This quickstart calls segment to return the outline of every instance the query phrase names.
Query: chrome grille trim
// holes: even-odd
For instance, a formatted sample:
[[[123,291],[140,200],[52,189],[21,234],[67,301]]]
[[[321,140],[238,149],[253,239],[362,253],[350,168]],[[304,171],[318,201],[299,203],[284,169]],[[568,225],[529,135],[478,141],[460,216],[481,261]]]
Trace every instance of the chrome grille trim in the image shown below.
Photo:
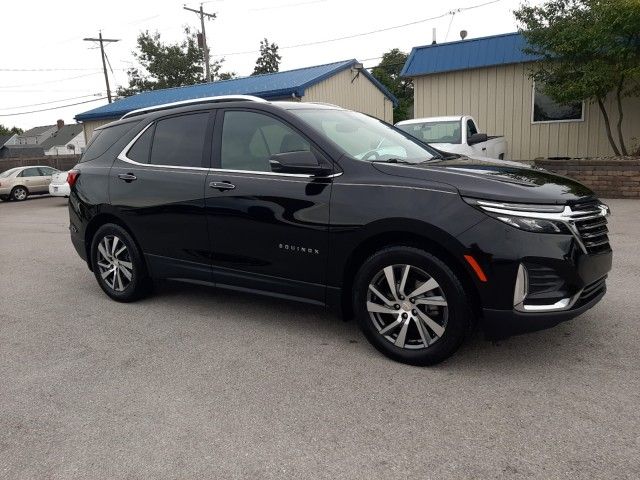
[[[585,205],[565,205],[561,212],[551,212],[551,206],[540,205],[540,211],[533,211],[529,208],[521,210],[514,210],[514,204],[506,204],[481,200],[477,200],[477,206],[488,212],[512,216],[543,219],[561,222],[567,227],[584,253],[598,253],[605,250],[589,251],[609,244],[608,233],[606,218],[610,213],[609,207],[603,203],[595,202]],[[586,236],[581,230],[590,230],[604,226],[604,230],[591,237]],[[591,240],[602,236],[602,240]],[[590,223],[594,220],[600,220],[595,223]]]

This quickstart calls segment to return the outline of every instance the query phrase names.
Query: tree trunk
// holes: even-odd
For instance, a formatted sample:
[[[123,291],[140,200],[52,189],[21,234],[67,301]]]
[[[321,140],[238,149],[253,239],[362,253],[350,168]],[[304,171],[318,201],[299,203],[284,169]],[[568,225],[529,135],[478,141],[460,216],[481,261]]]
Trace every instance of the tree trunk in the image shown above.
[[[610,123],[608,115],[602,98],[598,97],[597,102],[599,106],[604,119],[607,137],[613,150],[616,156],[620,156],[620,152],[616,144],[612,135]]]
[[[617,126],[618,138],[621,152],[624,156],[628,155],[628,151],[627,151],[623,136],[622,128],[623,116],[623,109],[621,96],[624,83],[624,77],[622,77],[616,91],[616,96],[618,111],[618,117]]]

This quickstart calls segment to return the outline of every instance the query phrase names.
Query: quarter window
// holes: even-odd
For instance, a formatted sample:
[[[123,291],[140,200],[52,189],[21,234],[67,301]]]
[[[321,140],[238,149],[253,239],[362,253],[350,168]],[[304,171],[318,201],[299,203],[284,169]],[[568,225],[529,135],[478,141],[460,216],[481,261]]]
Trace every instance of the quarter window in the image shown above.
[[[178,166],[185,167],[203,167],[203,151],[209,113],[198,113],[163,119],[156,124],[150,163],[156,165]]]
[[[255,171],[271,171],[269,160],[270,156],[274,154],[297,151],[311,151],[311,146],[302,136],[280,121],[270,116],[254,112],[238,111],[227,111],[224,116],[221,149],[221,168],[225,169]]]
[[[80,161],[83,162],[95,159],[102,155],[128,132],[137,122],[128,122],[110,127],[103,128],[94,132],[93,136],[87,148]]]
[[[127,153],[126,156],[130,159],[136,162],[145,164],[149,162],[149,158],[151,145],[153,134],[154,126],[152,125],[145,130],[143,134],[139,137],[131,148]]]
[[[534,84],[533,91],[533,106],[532,119],[533,123],[542,122],[554,122],[581,121],[583,118],[583,102],[577,102],[566,105],[559,104],[550,97],[546,95],[538,88]]]

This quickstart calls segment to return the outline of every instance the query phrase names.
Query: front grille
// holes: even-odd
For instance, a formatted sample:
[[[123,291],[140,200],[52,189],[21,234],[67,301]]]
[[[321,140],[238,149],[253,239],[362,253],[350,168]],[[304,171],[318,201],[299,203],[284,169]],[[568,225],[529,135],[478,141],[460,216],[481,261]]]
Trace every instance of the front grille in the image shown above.
[[[607,220],[600,208],[600,203],[593,201],[572,206],[573,215],[572,216],[575,226],[586,249],[588,254],[594,254],[611,251],[608,235]]]

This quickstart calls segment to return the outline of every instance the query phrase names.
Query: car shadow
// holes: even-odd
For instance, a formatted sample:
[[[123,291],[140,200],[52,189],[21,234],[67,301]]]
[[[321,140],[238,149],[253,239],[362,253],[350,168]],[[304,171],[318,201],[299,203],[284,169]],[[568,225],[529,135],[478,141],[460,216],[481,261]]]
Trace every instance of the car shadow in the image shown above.
[[[381,356],[368,342],[353,319],[345,321],[323,307],[265,296],[185,283],[170,281],[158,283],[154,295],[146,301],[165,302],[173,308],[176,303],[192,305],[196,304],[205,312],[217,312],[223,307],[232,307],[235,316],[244,320],[248,335],[257,328],[273,326],[277,330],[301,330],[338,343],[356,343],[363,354],[373,356]],[[583,341],[585,351],[589,343],[590,331],[589,322],[574,320],[549,329],[497,340],[488,340],[479,326],[472,330],[459,350],[449,359],[433,368],[455,371],[462,370],[469,372],[495,371],[496,365],[513,372],[544,368],[559,357],[566,357],[572,349],[566,340],[573,335],[572,344]],[[579,355],[574,360],[582,361]]]

